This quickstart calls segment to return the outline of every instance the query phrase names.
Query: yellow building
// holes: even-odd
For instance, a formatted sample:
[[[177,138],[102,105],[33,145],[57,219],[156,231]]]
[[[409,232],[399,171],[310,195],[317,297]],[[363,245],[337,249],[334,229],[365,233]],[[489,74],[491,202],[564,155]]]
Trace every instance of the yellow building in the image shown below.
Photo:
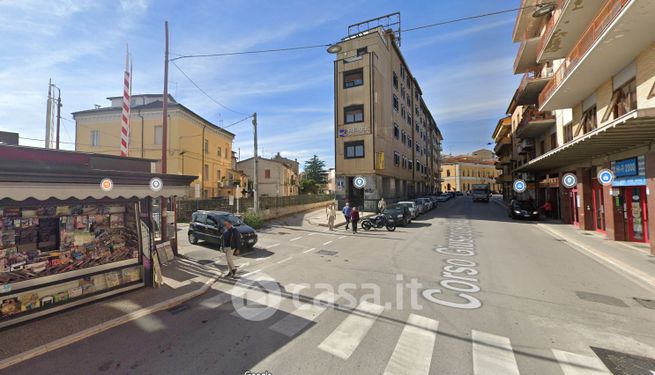
[[[234,195],[235,182],[241,179],[233,161],[232,144],[235,135],[203,118],[169,96],[168,121],[167,173],[175,174],[195,175],[199,177],[191,185],[187,196],[212,197]],[[90,152],[114,155],[120,155],[120,146],[122,97],[110,97],[111,106],[72,113],[76,123],[76,151]],[[134,95],[131,99],[130,126],[131,131],[130,138],[129,156],[160,160],[162,156],[162,95]]]
[[[472,190],[473,184],[489,184],[492,191],[500,192],[502,188],[501,184],[495,180],[502,172],[497,170],[493,158],[491,160],[468,156],[456,156],[445,159],[441,170],[441,191],[459,191],[466,192]]]

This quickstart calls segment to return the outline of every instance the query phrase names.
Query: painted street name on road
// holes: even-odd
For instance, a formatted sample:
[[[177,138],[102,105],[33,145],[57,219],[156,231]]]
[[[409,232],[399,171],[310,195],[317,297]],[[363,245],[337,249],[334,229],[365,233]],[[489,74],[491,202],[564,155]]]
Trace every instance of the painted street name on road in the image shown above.
[[[477,267],[477,263],[469,259],[460,259],[464,257],[472,257],[476,255],[475,244],[472,227],[468,220],[460,219],[447,222],[447,233],[448,247],[438,246],[433,250],[440,254],[452,257],[444,260],[445,264],[442,270],[442,279],[439,284],[444,288],[444,292],[437,288],[423,290],[422,294],[424,298],[431,302],[445,306],[462,309],[476,309],[482,306],[482,302],[476,297],[471,295],[480,291],[479,279],[469,276],[477,276],[479,271],[473,267]],[[444,299],[436,298],[437,294],[444,295]]]

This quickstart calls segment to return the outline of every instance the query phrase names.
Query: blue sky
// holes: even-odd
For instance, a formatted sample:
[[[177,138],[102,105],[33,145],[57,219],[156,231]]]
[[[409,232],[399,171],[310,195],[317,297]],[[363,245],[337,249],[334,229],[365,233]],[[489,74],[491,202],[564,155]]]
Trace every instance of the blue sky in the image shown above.
[[[214,53],[330,43],[344,37],[350,24],[396,11],[401,11],[403,29],[460,17],[518,7],[520,0],[348,1],[130,1],[62,0],[56,1],[0,0],[0,39],[3,43],[3,52],[0,56],[0,130],[21,132],[21,137],[43,139],[48,78],[52,78],[62,91],[63,115],[62,142],[74,142],[74,123],[70,122],[72,112],[109,104],[105,97],[121,95],[125,45],[129,43],[134,65],[133,93],[160,93],[163,86],[163,21],[169,21],[172,54]],[[512,64],[518,46],[510,42],[515,12],[476,20],[410,32],[403,34],[401,50],[423,90],[425,99],[445,137],[445,152],[462,153],[485,147],[497,121],[504,113],[521,77],[512,75]],[[285,156],[304,161],[315,153],[333,167],[333,97],[332,56],[319,49],[256,55],[181,60],[177,62],[211,96],[238,112],[259,112],[259,152],[269,157],[279,151]],[[207,98],[171,65],[169,82],[171,94],[179,101],[214,123],[227,125],[244,117],[219,106]],[[236,133],[235,150],[240,147],[242,159],[252,155],[252,129],[248,121],[228,129]],[[43,142],[21,139],[21,144],[41,146]]]

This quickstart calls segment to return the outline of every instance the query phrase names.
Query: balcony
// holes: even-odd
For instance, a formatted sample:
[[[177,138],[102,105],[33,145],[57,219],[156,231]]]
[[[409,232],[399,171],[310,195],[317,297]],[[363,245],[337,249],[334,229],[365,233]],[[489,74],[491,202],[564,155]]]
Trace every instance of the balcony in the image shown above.
[[[527,37],[523,40],[521,44],[517,53],[513,67],[514,74],[524,73],[529,70],[534,69],[537,64],[537,48],[541,37],[537,36]]]
[[[517,136],[524,138],[534,138],[540,135],[552,127],[556,121],[555,116],[550,112],[543,112],[534,107],[530,106],[525,108],[520,122],[518,125],[516,132]]]
[[[540,94],[539,99],[541,110],[551,110],[572,107],[583,100],[614,75],[634,60],[636,56],[655,41],[655,9],[650,1],[638,0],[608,0],[595,19],[582,35],[575,46],[553,77]]]
[[[534,149],[534,140],[531,138],[527,138],[522,140],[519,144],[518,149],[518,153],[521,154],[531,154]]]
[[[552,67],[544,67],[540,69],[531,70],[525,73],[516,93],[516,105],[538,105],[539,95],[553,75],[553,71]]]
[[[496,147],[495,145],[494,152],[497,154],[506,147],[511,147],[512,143],[511,137],[507,136],[496,142]]]
[[[524,40],[527,31],[529,35],[533,35],[538,32],[541,21],[539,18],[531,17],[534,10],[533,6],[537,4],[539,0],[522,0],[521,3],[514,26],[512,37],[513,42],[519,42]]]
[[[572,50],[580,36],[598,13],[599,10],[603,4],[603,1],[594,0],[581,3],[575,0],[557,0],[557,6],[547,24],[543,35],[537,48],[537,61],[541,62],[564,58]]]

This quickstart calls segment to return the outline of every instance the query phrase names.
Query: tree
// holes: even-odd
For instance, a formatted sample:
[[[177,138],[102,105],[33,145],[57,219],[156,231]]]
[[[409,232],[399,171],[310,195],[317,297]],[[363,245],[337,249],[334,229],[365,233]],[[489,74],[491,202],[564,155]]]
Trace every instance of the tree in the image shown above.
[[[305,180],[313,180],[314,183],[318,185],[323,185],[327,183],[327,174],[325,170],[325,162],[319,159],[317,155],[314,155],[313,157],[306,161],[304,166]]]
[[[319,190],[320,187],[314,180],[305,178],[301,181],[300,188],[301,193],[306,194],[317,194]]]

